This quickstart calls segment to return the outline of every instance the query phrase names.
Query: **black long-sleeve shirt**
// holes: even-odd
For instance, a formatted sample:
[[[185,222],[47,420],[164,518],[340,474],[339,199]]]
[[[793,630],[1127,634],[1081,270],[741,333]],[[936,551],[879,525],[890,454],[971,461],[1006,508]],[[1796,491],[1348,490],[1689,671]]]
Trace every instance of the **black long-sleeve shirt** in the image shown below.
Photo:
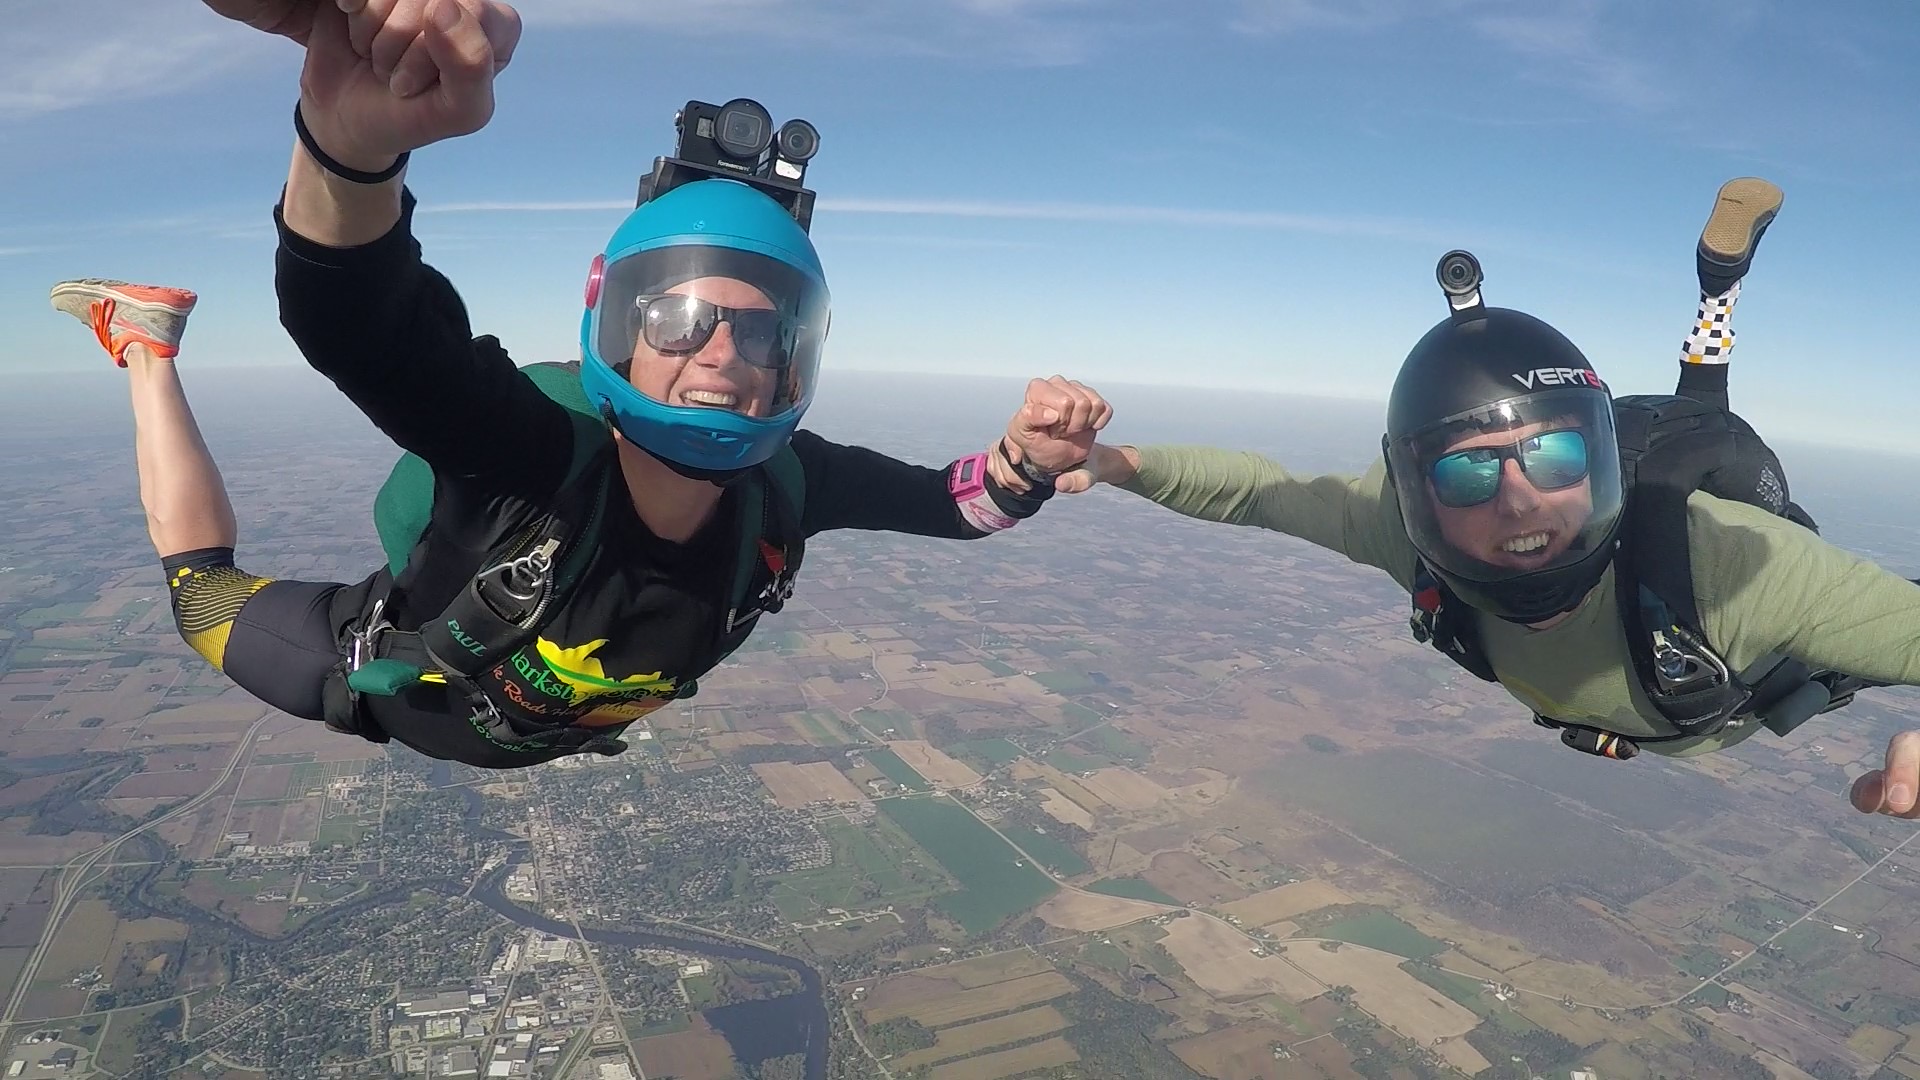
[[[424,262],[410,226],[414,201],[408,193],[399,223],[381,239],[355,248],[329,248],[294,234],[280,217],[276,283],[282,322],[312,367],[330,379],[385,434],[432,466],[436,479],[428,552],[407,567],[405,593],[416,620],[439,610],[462,587],[511,520],[551,501],[575,461],[576,422],[567,409],[543,393],[490,338],[474,339],[464,303],[447,279]],[[709,523],[685,543],[667,542],[649,532],[616,481],[594,554],[569,600],[530,645],[482,678],[481,687],[499,709],[536,724],[624,724],[663,704],[719,661],[713,649],[730,597],[739,518],[731,490]],[[949,489],[948,470],[921,467],[800,430],[791,443],[805,475],[804,536],[835,529],[883,530],[959,540],[987,535],[966,520]],[[450,714],[466,709],[452,694],[420,688],[397,697],[370,699],[373,718],[393,736],[427,753],[466,760],[487,748],[468,745],[476,734]],[[1005,517],[1033,515],[1051,491],[1021,496],[987,480],[988,493]],[[553,756],[499,752],[497,765],[529,764]]]

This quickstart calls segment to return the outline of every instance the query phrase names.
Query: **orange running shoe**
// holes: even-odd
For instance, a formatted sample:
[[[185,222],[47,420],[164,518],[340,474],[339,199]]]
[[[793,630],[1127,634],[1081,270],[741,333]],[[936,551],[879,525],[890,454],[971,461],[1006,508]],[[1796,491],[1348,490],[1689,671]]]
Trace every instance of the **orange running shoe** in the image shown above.
[[[162,358],[171,359],[177,356],[187,318],[198,300],[195,293],[187,289],[129,283],[110,279],[76,279],[57,283],[50,292],[53,307],[88,324],[119,367],[126,367],[125,352],[131,344],[142,343]]]

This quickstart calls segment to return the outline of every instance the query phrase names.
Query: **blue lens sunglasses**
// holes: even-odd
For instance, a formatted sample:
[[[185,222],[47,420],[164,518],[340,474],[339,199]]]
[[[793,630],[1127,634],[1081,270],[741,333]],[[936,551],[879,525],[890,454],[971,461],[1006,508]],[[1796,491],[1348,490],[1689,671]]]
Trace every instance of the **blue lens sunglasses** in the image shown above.
[[[1437,499],[1449,508],[1465,508],[1485,503],[1496,495],[1500,485],[1505,459],[1515,459],[1531,484],[1542,492],[1572,487],[1588,476],[1587,442],[1579,430],[1564,429],[1544,432],[1511,445],[1470,448],[1447,454],[1435,460],[1429,472]]]

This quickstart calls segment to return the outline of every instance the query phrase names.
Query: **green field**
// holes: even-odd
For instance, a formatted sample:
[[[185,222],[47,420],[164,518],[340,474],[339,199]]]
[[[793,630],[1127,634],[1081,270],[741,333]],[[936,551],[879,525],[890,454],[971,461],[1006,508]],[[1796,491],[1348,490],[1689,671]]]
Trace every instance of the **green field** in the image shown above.
[[[888,778],[910,791],[923,792],[931,790],[931,785],[913,769],[889,749],[880,748],[866,751],[866,759]]]
[[[1112,759],[1102,754],[1085,754],[1064,748],[1058,748],[1047,753],[1043,758],[1045,763],[1064,772],[1072,774],[1106,768],[1118,763]]]
[[[852,717],[876,739],[891,738],[909,739],[922,737],[919,726],[911,714],[895,709],[882,709],[862,708],[854,711]],[[883,733],[890,728],[895,731],[895,736],[887,736]]]
[[[1126,733],[1107,725],[1088,732],[1074,740],[1077,744],[1091,747],[1118,758],[1144,761],[1149,755],[1148,750],[1129,737]]]
[[[1090,866],[1077,850],[1061,839],[1050,834],[1043,834],[1029,826],[1011,826],[1001,825],[1001,832],[1048,868],[1057,874],[1069,877],[1088,872]]]
[[[833,746],[846,745],[850,741],[834,715],[816,709],[799,715],[801,725],[816,742],[822,745]]]
[[[719,1003],[719,994],[715,979],[711,974],[682,978],[681,982],[686,992],[689,1005],[694,1010],[703,1010]]]
[[[998,660],[989,658],[980,660],[979,663],[997,677],[1006,677],[1016,675],[1018,669]]]
[[[1412,964],[1401,964],[1401,968],[1423,983],[1439,991],[1450,999],[1484,1018],[1494,1013],[1493,1002],[1484,990],[1479,981],[1448,972],[1426,968]]]
[[[297,764],[310,762],[314,755],[312,751],[289,754],[258,754],[250,762],[250,766],[267,766],[279,764]]]
[[[648,1020],[645,1015],[630,1015],[623,1018],[623,1023],[629,1038],[636,1040],[659,1035],[671,1034],[691,1028],[691,1017],[685,1013],[677,1013],[666,1018],[655,1020]]]
[[[1105,715],[1091,708],[1076,702],[1066,702],[1061,706],[1064,719],[1070,725],[1077,727],[1092,724],[1102,723],[1106,719]]]
[[[822,832],[833,846],[833,865],[780,875],[772,879],[770,898],[785,920],[805,923],[823,917],[826,907],[856,910],[890,904],[906,906],[951,888],[949,881],[929,856],[920,850],[898,827],[882,818],[865,828],[839,821],[823,823]]]
[[[1006,764],[1022,756],[1023,752],[1017,745],[1003,738],[993,738],[961,742],[944,748],[949,754],[973,758],[994,765]]]
[[[1032,677],[1048,689],[1058,694],[1067,695],[1086,693],[1096,688],[1096,683],[1085,675],[1077,672],[1041,672]]]
[[[34,629],[69,623],[81,617],[90,604],[85,602],[61,604],[30,610],[17,617],[18,623],[25,628]]]
[[[313,841],[314,847],[323,847],[334,844],[351,847],[358,842],[363,830],[357,820],[343,817],[325,820],[319,827]]]
[[[1365,915],[1336,922],[1317,931],[1314,936],[1348,942],[1414,959],[1422,959],[1446,950],[1446,945],[1419,932],[1412,927],[1384,911],[1375,911]]]
[[[897,822],[962,884],[962,890],[942,896],[936,903],[971,934],[984,934],[1012,915],[1030,908],[1056,891],[1057,886],[964,808],[945,798],[896,798],[879,801],[883,813]]]
[[[1113,945],[1098,941],[1091,941],[1083,947],[1078,959],[1124,975],[1130,970],[1132,963],[1131,958],[1121,949]]]
[[[1089,891],[1119,897],[1175,905],[1180,902],[1140,877],[1125,876],[1105,879],[1084,887]]]
[[[1669,959],[1683,973],[1699,978],[1704,978],[1715,975],[1728,961],[1704,946],[1694,946],[1678,957]]]

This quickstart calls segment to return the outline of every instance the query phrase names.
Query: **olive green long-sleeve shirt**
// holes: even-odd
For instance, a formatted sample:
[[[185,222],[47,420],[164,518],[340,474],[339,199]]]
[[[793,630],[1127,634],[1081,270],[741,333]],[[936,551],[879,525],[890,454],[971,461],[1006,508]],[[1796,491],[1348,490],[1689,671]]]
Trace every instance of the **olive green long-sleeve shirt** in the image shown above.
[[[1696,600],[1708,638],[1735,671],[1768,653],[1779,652],[1810,664],[1892,684],[1920,685],[1920,587],[1799,527],[1752,505],[1695,493],[1688,502],[1688,528]],[[1298,477],[1258,454],[1197,447],[1141,446],[1140,469],[1123,488],[1188,517],[1284,532],[1386,572],[1410,592],[1416,556],[1380,460],[1362,476]],[[1501,684],[1531,710],[1558,719],[1640,737],[1675,734],[1645,696],[1634,677],[1610,569],[1594,593],[1567,619],[1545,631],[1474,613],[1485,652]],[[1712,737],[1647,744],[1645,750],[1683,757],[1720,749],[1752,735],[1760,725],[1746,725]]]

